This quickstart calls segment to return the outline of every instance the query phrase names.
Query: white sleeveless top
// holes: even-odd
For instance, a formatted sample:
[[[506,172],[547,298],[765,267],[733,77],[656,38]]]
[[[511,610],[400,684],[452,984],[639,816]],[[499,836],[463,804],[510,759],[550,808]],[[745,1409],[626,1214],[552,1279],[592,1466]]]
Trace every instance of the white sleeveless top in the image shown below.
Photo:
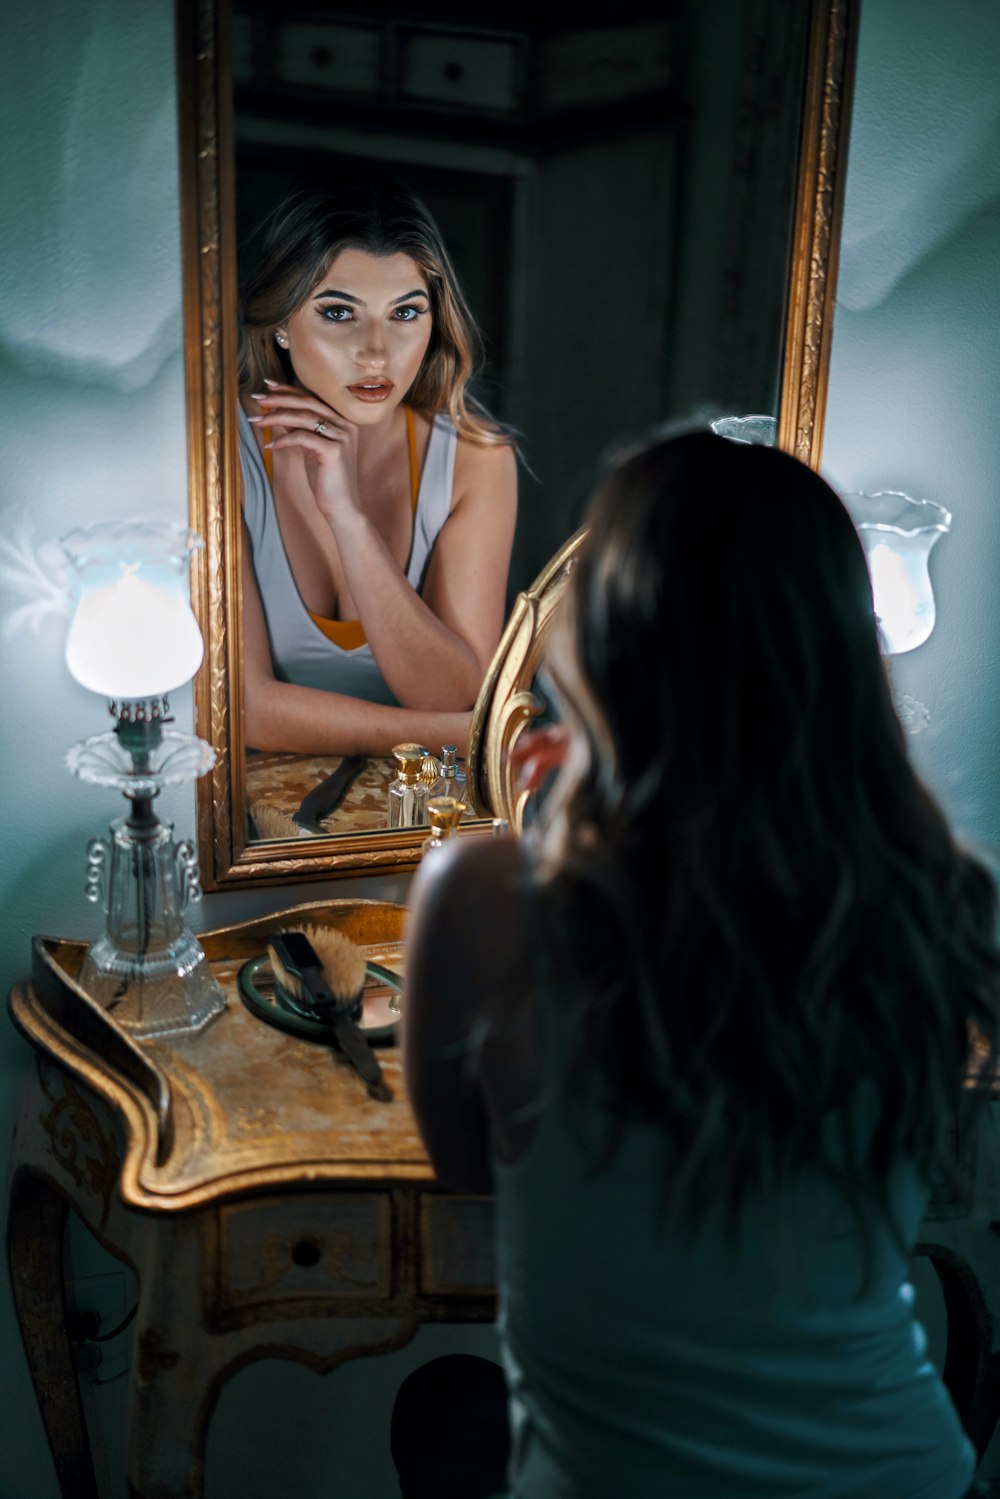
[[[333,643],[312,620],[294,579],[281,534],[272,488],[252,427],[244,411],[239,408],[239,446],[243,483],[244,517],[250,540],[253,565],[266,623],[274,673],[279,680],[394,706],[398,703],[382,676],[369,644],[348,651]],[[434,418],[422,469],[410,553],[405,570],[408,583],[420,593],[431,552],[451,509],[458,435],[448,416],[440,412]]]

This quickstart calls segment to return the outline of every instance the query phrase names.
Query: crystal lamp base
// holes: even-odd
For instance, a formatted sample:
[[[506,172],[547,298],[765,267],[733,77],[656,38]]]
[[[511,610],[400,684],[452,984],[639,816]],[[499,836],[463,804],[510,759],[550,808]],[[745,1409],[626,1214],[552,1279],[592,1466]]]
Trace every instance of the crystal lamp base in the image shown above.
[[[174,843],[172,825],[157,818],[151,806],[161,787],[193,779],[211,767],[215,754],[202,740],[154,725],[140,731],[140,743],[123,745],[118,734],[99,735],[75,747],[68,757],[71,770],[87,782],[120,788],[130,800],[131,814],[111,824],[110,837],[92,839],[88,849],[87,896],[107,911],[106,931],[89,947],[80,982],[123,1028],[139,1040],[178,1036],[198,1031],[225,1008],[225,995],[211,974],[203,949],[183,919],[185,906],[202,895],[196,855],[192,842]]]
[[[200,1030],[226,1007],[224,995],[211,973],[205,955],[196,939],[189,933],[187,939],[160,953],[140,959],[118,948],[106,934],[90,946],[81,974],[81,985],[136,1039],[174,1037]]]

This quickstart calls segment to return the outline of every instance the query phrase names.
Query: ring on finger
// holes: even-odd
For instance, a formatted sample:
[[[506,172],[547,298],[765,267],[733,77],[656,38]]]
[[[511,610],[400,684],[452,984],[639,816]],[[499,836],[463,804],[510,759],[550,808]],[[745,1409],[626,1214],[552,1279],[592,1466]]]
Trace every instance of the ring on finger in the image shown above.
[[[325,436],[327,430],[326,423],[321,421],[314,426],[314,432],[318,435]]]

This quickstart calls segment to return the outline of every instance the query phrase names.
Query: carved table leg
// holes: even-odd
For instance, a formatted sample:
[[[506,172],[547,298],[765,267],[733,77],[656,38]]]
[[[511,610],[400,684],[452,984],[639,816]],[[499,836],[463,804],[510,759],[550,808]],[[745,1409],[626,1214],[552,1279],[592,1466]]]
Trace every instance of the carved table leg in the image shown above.
[[[206,1426],[217,1395],[200,1302],[199,1214],[193,1213],[169,1222],[161,1218],[142,1242],[139,1268],[140,1296],[135,1324],[129,1394],[128,1493],[131,1499],[202,1499]]]
[[[15,1175],[10,1192],[8,1215],[8,1255],[15,1306],[34,1386],[64,1499],[97,1499],[97,1489],[77,1377],[66,1327],[63,1274],[63,1241],[68,1204],[62,1194],[42,1180],[23,1171]]]

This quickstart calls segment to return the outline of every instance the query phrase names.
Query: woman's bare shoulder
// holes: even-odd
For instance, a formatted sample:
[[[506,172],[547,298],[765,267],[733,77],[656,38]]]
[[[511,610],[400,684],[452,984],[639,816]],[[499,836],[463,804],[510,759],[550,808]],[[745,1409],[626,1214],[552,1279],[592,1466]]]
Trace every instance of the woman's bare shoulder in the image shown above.
[[[474,961],[478,972],[485,974],[519,961],[532,902],[526,861],[520,843],[512,837],[468,836],[435,853],[421,867],[414,886],[409,947],[413,944],[436,946],[439,938],[448,946],[448,961],[461,965],[466,961]]]
[[[459,434],[456,451],[455,470],[455,488],[458,493],[481,493],[487,490],[508,495],[513,503],[516,499],[517,477],[517,460],[515,448],[508,442],[486,444]]]
[[[497,899],[509,900],[523,893],[526,863],[520,842],[512,837],[495,837],[486,834],[457,837],[421,865],[415,884],[416,893],[428,901],[448,900],[475,903],[486,890],[492,892]]]

